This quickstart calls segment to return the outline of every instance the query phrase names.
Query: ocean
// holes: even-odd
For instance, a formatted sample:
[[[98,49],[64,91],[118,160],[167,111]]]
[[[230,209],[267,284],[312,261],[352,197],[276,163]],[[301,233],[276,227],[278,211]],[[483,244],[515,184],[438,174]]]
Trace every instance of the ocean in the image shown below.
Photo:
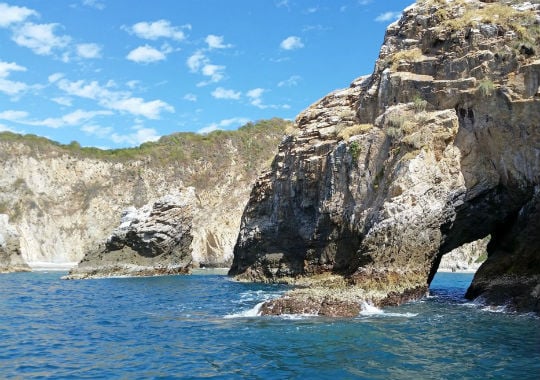
[[[61,280],[62,272],[15,273],[0,276],[0,379],[162,379],[171,378],[194,379],[526,379],[540,379],[540,318],[531,315],[510,313],[500,308],[489,308],[463,299],[463,295],[472,278],[471,274],[439,273],[433,281],[429,297],[420,301],[381,310],[372,307],[355,318],[335,319],[312,316],[261,317],[257,315],[257,305],[286,291],[286,286],[238,283],[215,271],[199,271],[195,275],[145,278],[124,278],[76,281]]]

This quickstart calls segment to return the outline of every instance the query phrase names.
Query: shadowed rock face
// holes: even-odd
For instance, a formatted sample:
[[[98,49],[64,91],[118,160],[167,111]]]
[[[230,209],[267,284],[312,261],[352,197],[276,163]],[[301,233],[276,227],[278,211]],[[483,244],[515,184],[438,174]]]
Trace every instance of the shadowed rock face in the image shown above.
[[[488,4],[476,1],[435,4],[431,1],[421,1],[405,11],[401,20],[389,27],[373,74],[354,81],[349,88],[329,94],[296,117],[297,132],[282,142],[271,170],[257,181],[243,216],[230,274],[241,280],[288,282],[309,286],[310,291],[296,290],[287,295],[285,300],[273,301],[263,307],[267,313],[294,312],[294,304],[302,305],[297,312],[331,310],[330,315],[350,315],[350,306],[325,308],[320,305],[346,305],[366,300],[378,305],[398,304],[424,295],[444,254],[466,243],[491,235],[487,260],[478,272],[468,293],[469,297],[483,296],[488,303],[508,303],[516,309],[539,311],[539,292],[540,219],[538,215],[540,184],[540,62],[537,49],[525,49],[524,37],[531,38],[538,47],[539,6],[527,5],[511,8],[501,3]],[[504,22],[494,16],[508,10],[512,16]],[[467,16],[472,14],[491,16],[490,23]],[[512,20],[516,20],[533,34],[524,35]]]
[[[105,243],[101,245],[96,249],[88,252],[76,268],[72,269],[67,278],[76,279],[117,276],[145,276],[189,273],[189,267],[193,259],[191,252],[191,244],[193,237],[191,232],[195,199],[195,193],[192,187],[176,194],[170,194],[146,205],[139,209],[131,208],[124,212],[120,226],[114,230]]]

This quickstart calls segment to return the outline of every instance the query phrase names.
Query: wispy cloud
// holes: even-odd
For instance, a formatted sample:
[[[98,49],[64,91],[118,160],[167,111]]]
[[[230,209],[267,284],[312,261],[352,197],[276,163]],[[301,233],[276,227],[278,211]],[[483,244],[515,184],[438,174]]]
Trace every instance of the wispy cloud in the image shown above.
[[[9,121],[24,125],[33,126],[42,126],[52,128],[59,128],[69,126],[74,126],[82,124],[98,116],[109,116],[113,112],[104,110],[88,111],[79,109],[57,118],[48,118],[40,120],[30,119],[28,112],[24,111],[9,110],[0,113],[0,119]]]
[[[71,37],[65,35],[61,36],[56,34],[59,24],[54,23],[46,24],[25,23],[24,25],[15,29],[13,33],[12,40],[20,46],[26,47],[30,49],[35,53],[39,55],[51,55],[54,50],[65,48],[71,41]]]
[[[92,43],[83,43],[85,44],[80,44],[76,45],[76,47],[77,55],[82,58],[88,59],[92,59],[101,58],[101,48],[98,44]]]
[[[195,94],[189,93],[184,95],[183,99],[191,102],[196,102],[197,100],[197,96]]]
[[[236,100],[240,99],[241,95],[241,93],[230,89],[226,89],[221,87],[217,87],[211,94],[214,98],[219,99],[231,99]]]
[[[102,86],[96,81],[89,82],[84,80],[70,81],[58,75],[49,76],[49,81],[55,84],[68,95],[94,100],[102,107],[112,110],[129,113],[135,116],[142,116],[151,119],[159,119],[162,112],[174,112],[174,108],[166,102],[158,99],[150,101],[146,101],[139,97],[134,97],[130,91],[119,91],[110,89],[115,84],[111,82],[109,86]]]
[[[0,3],[0,27],[6,28],[14,24],[20,23],[25,21],[28,17],[33,16],[38,16],[39,14],[35,11],[31,9],[24,7],[15,6],[11,6],[5,3]]]
[[[104,10],[105,8],[105,3],[101,1],[97,0],[83,0],[82,4],[89,7],[99,10]]]
[[[10,96],[15,96],[25,91],[30,87],[25,83],[8,79],[7,79],[11,72],[17,71],[22,72],[27,71],[26,67],[21,66],[13,62],[8,62],[0,61],[0,92]]]
[[[199,87],[207,85],[212,83],[216,83],[220,81],[224,78],[224,74],[225,66],[212,64],[209,58],[204,54],[203,50],[198,50],[187,59],[186,63],[191,72],[195,73],[199,73],[204,76],[208,77],[208,80],[200,82],[196,85]]]
[[[297,86],[299,82],[301,79],[301,77],[297,75],[293,75],[287,79],[279,82],[277,86],[280,87],[292,87]]]
[[[137,125],[131,129],[136,130],[132,133],[124,134],[113,133],[111,136],[111,139],[118,144],[139,145],[145,142],[152,141],[157,141],[161,137],[154,128],[145,128],[141,125]]]
[[[205,42],[207,43],[209,49],[223,49],[232,47],[232,45],[230,44],[225,44],[223,43],[224,37],[222,36],[213,35],[209,35],[205,38]]]
[[[160,38],[169,38],[174,40],[181,41],[186,38],[184,31],[181,29],[190,29],[189,24],[182,27],[173,26],[168,20],[162,19],[154,22],[140,22],[135,24],[130,27],[124,27],[128,32],[144,39],[152,40],[156,40]]]
[[[378,15],[375,19],[375,21],[380,22],[385,22],[397,20],[401,15],[401,12],[397,12],[389,11]]]
[[[233,118],[225,119],[220,121],[216,123],[212,123],[206,127],[200,129],[196,133],[205,134],[218,130],[233,126],[239,127],[248,123],[250,119],[243,117],[235,117]]]
[[[293,50],[303,48],[304,46],[303,42],[302,42],[300,37],[294,36],[289,36],[280,43],[280,47],[285,50]]]
[[[114,130],[110,127],[104,127],[99,125],[91,124],[86,124],[80,128],[80,130],[89,135],[93,135],[102,138],[109,137],[113,131]]]

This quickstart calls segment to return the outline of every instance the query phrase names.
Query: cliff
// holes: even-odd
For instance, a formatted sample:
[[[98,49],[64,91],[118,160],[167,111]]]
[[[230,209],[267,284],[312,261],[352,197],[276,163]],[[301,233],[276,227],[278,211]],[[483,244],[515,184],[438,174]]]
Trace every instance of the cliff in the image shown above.
[[[0,214],[0,273],[5,273],[17,271],[30,271],[29,266],[24,261],[21,255],[19,240],[19,236],[16,230],[9,222],[9,217],[5,214]]]
[[[264,313],[305,312],[332,315],[357,315],[363,300],[382,306],[393,305],[424,296],[444,254],[464,244],[491,235],[487,260],[477,272],[467,297],[483,297],[486,303],[505,303],[517,310],[540,310],[540,219],[538,215],[540,192],[540,28],[540,5],[522,2],[422,0],[405,10],[401,19],[388,28],[373,74],[354,80],[349,88],[332,92],[297,116],[296,130],[281,145],[270,170],[257,180],[243,215],[230,274],[240,280],[296,283],[305,286],[263,306]]]
[[[105,241],[119,223],[123,211],[130,207],[141,207],[162,197],[188,187],[195,188],[195,201],[192,218],[191,245],[193,265],[226,266],[230,263],[241,216],[254,181],[263,168],[268,167],[277,147],[290,123],[278,118],[244,126],[236,131],[217,131],[207,135],[181,133],[163,137],[157,143],[146,143],[137,148],[107,151],[93,148],[82,148],[76,143],[61,145],[39,137],[0,133],[0,213],[9,214],[11,224],[19,236],[20,256],[31,265],[78,263],[88,251],[95,251],[100,243]]]

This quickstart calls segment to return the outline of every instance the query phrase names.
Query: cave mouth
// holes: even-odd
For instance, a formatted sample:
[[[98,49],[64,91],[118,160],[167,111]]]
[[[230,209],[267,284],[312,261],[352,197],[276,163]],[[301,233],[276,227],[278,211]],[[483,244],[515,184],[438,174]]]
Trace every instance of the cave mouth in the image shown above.
[[[430,282],[430,294],[448,296],[452,298],[463,299],[464,296],[472,281],[477,270],[487,258],[487,246],[491,239],[490,235],[480,239],[466,243],[455,249],[442,255],[437,265],[436,271]]]

